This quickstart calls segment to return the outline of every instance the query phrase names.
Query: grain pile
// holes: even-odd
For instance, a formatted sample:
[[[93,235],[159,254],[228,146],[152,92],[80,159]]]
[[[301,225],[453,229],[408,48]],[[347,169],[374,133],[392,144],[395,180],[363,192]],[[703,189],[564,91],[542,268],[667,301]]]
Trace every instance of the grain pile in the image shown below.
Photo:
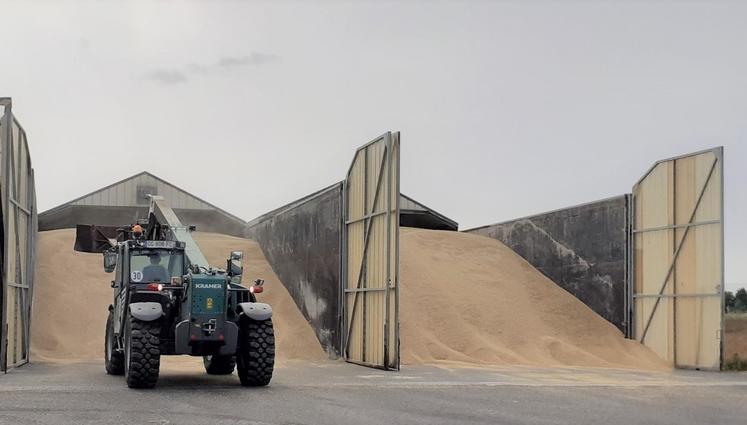
[[[401,229],[401,347],[403,364],[573,366],[609,367],[663,370],[668,368],[657,356],[636,342],[624,339],[618,330],[571,295],[556,285],[511,250],[496,240],[472,234],[414,229]],[[106,307],[111,303],[112,291],[108,284],[114,275],[103,273],[101,255],[73,252],[74,230],[56,230],[39,233],[39,252],[32,321],[32,355],[35,360],[69,361],[102,359]],[[245,281],[258,277],[266,278],[268,290],[260,298],[273,306],[277,341],[277,363],[289,360],[324,360],[326,356],[312,330],[254,242],[224,235],[195,233],[195,238],[212,265],[222,265],[231,250],[243,250],[245,254]],[[191,358],[167,356],[166,363],[177,367]]]
[[[415,229],[401,229],[401,352],[403,364],[461,363],[491,365],[573,366],[631,368],[655,370],[665,370],[669,367],[651,351],[634,341],[626,340],[620,331],[571,295],[556,285],[514,252],[498,241],[486,237],[464,233]]]
[[[72,251],[76,231],[70,229],[39,232],[38,259],[32,318],[31,348],[33,360],[62,361],[101,360],[103,356],[104,333],[108,305],[112,302],[113,292],[108,283],[113,279],[113,274],[104,273],[102,256],[97,254],[85,254]],[[245,254],[245,282],[261,277],[266,280],[266,291],[259,297],[272,305],[274,313],[273,321],[276,330],[277,360],[280,364],[287,360],[320,360],[326,357],[313,331],[298,309],[290,296],[273,272],[256,243],[249,240],[222,235],[195,233],[195,238],[208,260],[215,266],[225,265],[225,259],[232,250],[243,250]]]

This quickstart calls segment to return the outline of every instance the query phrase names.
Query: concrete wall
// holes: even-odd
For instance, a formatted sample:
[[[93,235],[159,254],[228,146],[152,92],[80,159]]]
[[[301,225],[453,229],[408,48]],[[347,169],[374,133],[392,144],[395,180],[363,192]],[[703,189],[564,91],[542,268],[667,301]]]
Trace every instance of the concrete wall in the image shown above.
[[[481,234],[501,241],[515,251],[557,284],[575,296],[622,331],[626,332],[627,303],[626,284],[628,279],[627,260],[627,244],[629,220],[629,198],[627,194],[617,197],[515,220],[468,230],[467,232]]]
[[[316,193],[264,215],[250,222],[247,227],[247,237],[257,241],[268,261],[314,330],[323,347],[332,358],[340,356],[340,248],[342,228],[341,209],[342,185],[337,183]]]

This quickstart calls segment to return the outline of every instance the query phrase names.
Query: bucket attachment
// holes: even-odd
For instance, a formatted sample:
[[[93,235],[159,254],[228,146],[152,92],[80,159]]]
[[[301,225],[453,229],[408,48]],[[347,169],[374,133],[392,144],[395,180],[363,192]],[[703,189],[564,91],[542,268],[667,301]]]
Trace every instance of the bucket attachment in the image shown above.
[[[106,251],[110,248],[116,246],[118,234],[118,226],[84,225],[76,225],[76,237],[74,251],[89,253],[101,253]]]

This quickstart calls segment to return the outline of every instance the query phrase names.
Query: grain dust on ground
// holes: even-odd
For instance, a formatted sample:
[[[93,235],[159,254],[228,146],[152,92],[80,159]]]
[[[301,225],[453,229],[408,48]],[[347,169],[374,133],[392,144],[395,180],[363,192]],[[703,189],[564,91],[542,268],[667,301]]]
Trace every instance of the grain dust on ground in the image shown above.
[[[403,228],[401,232],[401,291],[400,295],[401,351],[403,364],[457,364],[607,367],[664,370],[670,369],[657,355],[635,341],[625,339],[620,331],[573,296],[552,282],[517,254],[497,240],[467,233]]]
[[[108,312],[107,306],[112,303],[113,291],[109,284],[114,275],[104,273],[102,255],[73,252],[75,233],[74,228],[39,232],[38,261],[35,282],[32,321],[31,355],[34,360],[57,361],[74,361],[103,360],[104,332]],[[266,280],[265,291],[259,297],[261,301],[271,304],[274,312],[273,319],[276,335],[276,359],[278,364],[291,360],[322,360],[327,358],[312,329],[270,267],[256,243],[242,238],[197,232],[193,236],[212,266],[225,267],[225,260],[232,250],[243,250],[245,255],[245,267],[244,284],[260,277]],[[201,368],[201,361],[196,358],[173,359],[166,355],[164,364],[183,365],[186,360]]]

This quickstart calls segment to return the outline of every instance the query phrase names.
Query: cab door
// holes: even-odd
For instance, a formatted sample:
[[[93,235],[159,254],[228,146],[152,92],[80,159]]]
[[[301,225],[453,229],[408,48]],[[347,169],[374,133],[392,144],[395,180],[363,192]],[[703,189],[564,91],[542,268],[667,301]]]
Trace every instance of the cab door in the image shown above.
[[[119,335],[123,326],[124,318],[123,312],[126,310],[127,290],[129,286],[129,251],[126,244],[119,247],[113,291],[114,303],[114,315],[115,321],[114,328],[115,334]]]

